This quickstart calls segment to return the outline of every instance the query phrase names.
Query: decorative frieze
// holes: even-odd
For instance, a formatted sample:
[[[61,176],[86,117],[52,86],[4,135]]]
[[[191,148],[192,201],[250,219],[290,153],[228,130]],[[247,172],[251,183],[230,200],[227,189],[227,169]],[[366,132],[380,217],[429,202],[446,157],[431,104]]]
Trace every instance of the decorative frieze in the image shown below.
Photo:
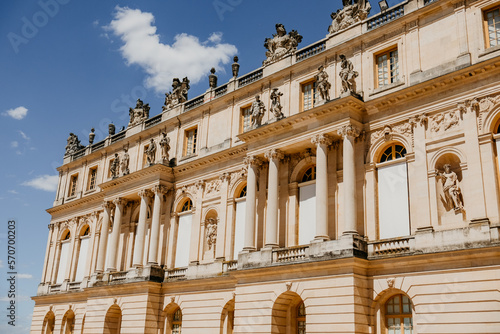
[[[222,183],[222,181],[219,177],[218,179],[213,180],[206,183],[205,186],[204,192],[204,196],[212,196],[218,194],[219,194]]]
[[[439,113],[435,115],[430,118],[430,128],[431,132],[439,133],[440,132],[444,132],[458,126],[459,122],[459,110],[454,109],[449,111]]]

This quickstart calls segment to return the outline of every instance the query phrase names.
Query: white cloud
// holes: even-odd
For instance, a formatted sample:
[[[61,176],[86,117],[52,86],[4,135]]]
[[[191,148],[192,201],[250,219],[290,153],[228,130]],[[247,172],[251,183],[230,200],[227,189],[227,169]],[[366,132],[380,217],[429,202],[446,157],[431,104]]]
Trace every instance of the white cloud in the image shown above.
[[[18,274],[17,277],[19,279],[31,279],[34,277],[30,274]]]
[[[21,135],[23,139],[27,140],[31,139],[22,131],[20,130],[18,131],[20,135]]]
[[[11,143],[11,147],[13,148],[17,148],[19,145],[20,144],[16,141],[12,141]]]
[[[36,189],[52,192],[56,190],[57,189],[58,179],[58,175],[43,175],[24,182],[23,181],[22,185],[32,187]]]
[[[9,116],[17,120],[21,120],[26,117],[28,110],[28,109],[22,106],[16,108],[7,110],[6,112],[2,113],[2,115],[7,116]]]
[[[227,64],[238,51],[234,45],[221,43],[223,33],[214,33],[204,42],[200,42],[198,37],[182,33],[175,35],[173,45],[160,43],[160,36],[156,33],[157,29],[154,25],[154,17],[151,13],[143,12],[138,9],[117,6],[113,19],[108,26],[104,27],[106,31],[111,31],[124,42],[120,49],[127,65],[137,64],[148,74],[145,80],[146,87],[154,88],[157,92],[163,92],[170,91],[173,77],[183,78],[187,76],[192,84],[196,84],[207,75],[211,67],[221,70],[223,64]]]
[[[20,194],[15,190],[8,190],[9,193],[14,194]]]

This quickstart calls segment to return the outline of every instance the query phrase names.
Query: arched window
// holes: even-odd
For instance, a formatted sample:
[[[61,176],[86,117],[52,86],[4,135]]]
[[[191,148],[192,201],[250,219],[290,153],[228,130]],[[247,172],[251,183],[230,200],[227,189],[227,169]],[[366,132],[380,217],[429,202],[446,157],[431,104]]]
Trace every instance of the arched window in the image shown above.
[[[68,228],[61,234],[61,239],[59,259],[56,280],[55,284],[61,284],[66,278],[66,273],[68,265],[68,261],[70,260],[70,256],[71,250],[70,251],[71,242],[70,240],[71,234]]]
[[[220,334],[233,334],[234,328],[234,299],[231,299],[225,306],[222,313],[221,318],[221,329]]]
[[[390,146],[382,153],[380,160],[380,164],[381,163],[398,159],[405,157],[406,153],[406,150],[404,146],[398,144],[394,144]]]
[[[65,314],[62,321],[62,334],[73,334],[74,332],[74,327],[75,315],[72,310],[68,310]]]
[[[193,203],[192,203],[191,199],[187,199],[184,203],[181,208],[181,212],[184,212],[192,210]]]
[[[122,314],[120,307],[116,305],[112,305],[108,310],[105,317],[104,329],[103,333],[106,334],[120,334],[121,330],[121,326]]]
[[[300,296],[296,292],[288,291],[281,294],[274,303],[272,310],[272,319],[271,334],[289,333],[298,334],[306,334],[306,308]]]
[[[399,143],[393,143],[384,149],[381,154],[377,165],[378,191],[378,203],[379,239],[386,239],[410,235],[409,197],[408,188],[407,166],[405,157],[406,153],[405,147]]]
[[[75,282],[81,282],[87,273],[85,273],[88,252],[89,248],[90,236],[89,237],[90,231],[90,227],[87,225],[81,229],[78,248],[78,259],[76,264],[77,268],[75,276]]]
[[[55,321],[55,316],[53,312],[51,311],[49,311],[45,317],[43,322],[41,334],[52,334],[54,333]]]
[[[240,191],[237,197],[237,198],[241,198],[246,197],[247,193],[247,186],[245,185]]]
[[[412,308],[411,300],[406,296],[401,294],[393,297],[386,302],[385,307],[385,324],[388,334],[413,334]]]
[[[189,265],[189,254],[191,237],[192,223],[192,214],[191,210],[193,209],[192,200],[188,198],[183,203],[180,208],[180,212],[178,216],[177,235],[176,241],[175,261],[174,263],[175,267],[185,267]]]
[[[299,213],[298,244],[301,245],[308,244],[313,240],[316,235],[316,226],[315,222],[316,218],[316,183],[314,182],[316,179],[316,166],[314,165],[308,167],[303,173],[300,179],[302,183],[299,183]]]
[[[313,167],[309,167],[304,173],[301,182],[306,182],[311,181],[316,179],[316,166],[311,166]]]
[[[303,302],[302,302],[298,305],[297,310],[296,320],[297,322],[297,334],[306,334],[306,313],[305,306]]]
[[[172,317],[171,326],[171,334],[179,334],[181,333],[182,323],[182,313],[180,308],[176,308],[178,309],[173,313]]]
[[[232,260],[238,260],[238,254],[244,249],[245,226],[246,210],[246,206],[247,184],[241,184],[236,188],[235,193],[235,204],[234,225],[234,230],[232,235],[234,235],[233,244],[233,255]]]

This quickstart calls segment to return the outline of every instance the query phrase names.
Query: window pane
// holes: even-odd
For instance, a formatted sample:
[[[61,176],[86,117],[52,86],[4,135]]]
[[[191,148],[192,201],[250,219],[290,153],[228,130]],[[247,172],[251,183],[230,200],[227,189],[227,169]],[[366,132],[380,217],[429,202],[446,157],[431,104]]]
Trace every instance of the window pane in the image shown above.
[[[312,94],[313,87],[312,83],[308,83],[310,84],[305,84],[303,87],[303,109],[304,111],[312,108],[313,99]]]

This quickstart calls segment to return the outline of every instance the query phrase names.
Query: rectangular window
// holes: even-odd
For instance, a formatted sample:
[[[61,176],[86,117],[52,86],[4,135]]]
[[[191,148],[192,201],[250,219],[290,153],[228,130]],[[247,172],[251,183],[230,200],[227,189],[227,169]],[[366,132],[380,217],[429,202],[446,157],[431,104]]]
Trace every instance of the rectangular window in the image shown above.
[[[246,132],[246,131],[250,130],[252,125],[251,118],[251,106],[246,107],[242,108],[241,107],[240,122],[240,133]]]
[[[88,190],[92,190],[95,189],[96,185],[97,175],[97,167],[94,167],[89,170],[88,188]]]
[[[301,95],[302,101],[301,106],[303,111],[309,110],[315,106],[317,92],[316,91],[316,83],[315,81],[311,81],[301,85]]]
[[[494,47],[500,45],[500,6],[495,8],[491,9],[484,12],[484,16],[486,32],[487,36],[486,41],[487,39],[487,47]]]
[[[69,192],[68,196],[70,197],[74,197],[76,194],[76,185],[77,187],[78,174],[71,176],[70,183]]]
[[[392,49],[376,55],[377,86],[380,87],[394,83],[399,81],[398,51],[397,49]]]
[[[196,127],[185,131],[185,140],[184,155],[187,156],[191,155],[196,153],[197,139],[197,127]]]

